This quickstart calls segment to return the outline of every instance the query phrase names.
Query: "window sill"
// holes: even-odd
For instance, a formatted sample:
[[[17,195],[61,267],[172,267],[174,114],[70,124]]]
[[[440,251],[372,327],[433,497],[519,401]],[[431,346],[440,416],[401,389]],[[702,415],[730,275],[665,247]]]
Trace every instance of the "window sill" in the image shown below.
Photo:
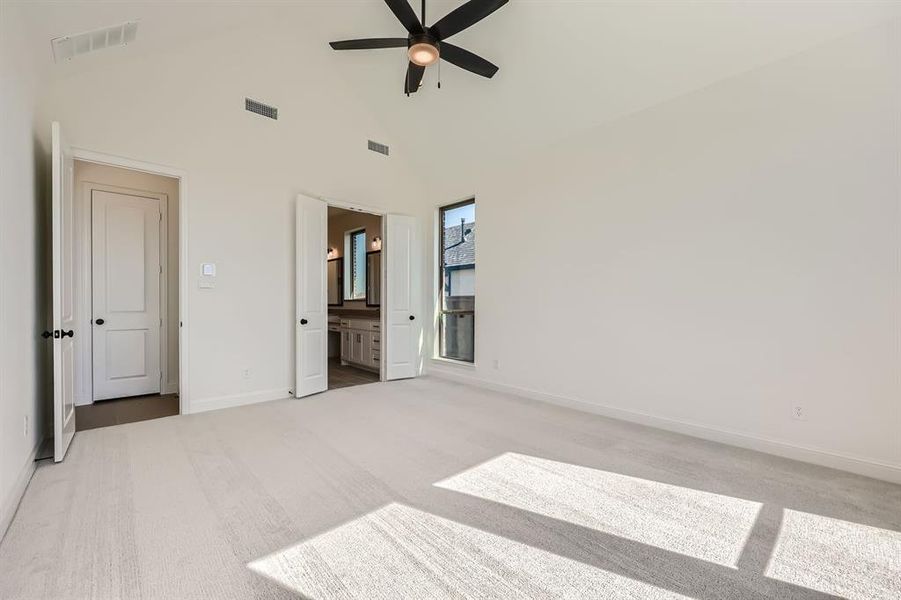
[[[441,365],[448,365],[456,367],[460,367],[465,369],[474,370],[476,369],[476,363],[434,356],[430,360],[435,363]]]

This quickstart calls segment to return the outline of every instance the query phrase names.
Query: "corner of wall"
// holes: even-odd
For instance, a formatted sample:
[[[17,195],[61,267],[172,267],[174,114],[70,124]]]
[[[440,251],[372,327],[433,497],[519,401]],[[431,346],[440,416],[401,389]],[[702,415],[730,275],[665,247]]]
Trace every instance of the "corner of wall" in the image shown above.
[[[36,469],[36,465],[35,460],[41,444],[39,443],[33,450],[21,471],[15,479],[6,498],[0,508],[0,544],[11,524],[22,498],[23,498],[28,485]]]
[[[5,533],[35,469],[35,457],[44,440],[48,421],[47,403],[51,389],[49,347],[39,334],[46,328],[50,304],[48,287],[50,214],[48,198],[48,159],[37,108],[43,84],[42,74],[30,46],[21,5],[2,3],[0,23],[0,118],[3,137],[0,153],[0,197],[4,198],[0,206],[0,319],[0,428],[0,534]]]

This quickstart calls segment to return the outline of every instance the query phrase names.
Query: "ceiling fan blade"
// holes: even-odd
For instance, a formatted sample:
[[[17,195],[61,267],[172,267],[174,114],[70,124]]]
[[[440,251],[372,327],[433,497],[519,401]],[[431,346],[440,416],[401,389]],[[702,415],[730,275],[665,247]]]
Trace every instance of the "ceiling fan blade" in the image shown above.
[[[441,40],[445,39],[467,28],[488,16],[508,2],[508,0],[471,0],[449,13],[428,29]]]
[[[448,43],[444,42],[440,44],[440,58],[445,60],[461,68],[490,79],[499,69],[496,65],[464,49]]]
[[[409,94],[414,93],[418,91],[422,81],[425,71],[425,67],[409,62],[404,84],[404,93]]]
[[[371,38],[369,39],[362,39],[338,41],[330,42],[330,46],[336,50],[350,50],[373,49],[407,47],[408,43],[407,38]]]
[[[408,0],[385,0],[386,4],[399,20],[409,33],[414,34],[420,34],[424,32],[423,27],[409,3]]]

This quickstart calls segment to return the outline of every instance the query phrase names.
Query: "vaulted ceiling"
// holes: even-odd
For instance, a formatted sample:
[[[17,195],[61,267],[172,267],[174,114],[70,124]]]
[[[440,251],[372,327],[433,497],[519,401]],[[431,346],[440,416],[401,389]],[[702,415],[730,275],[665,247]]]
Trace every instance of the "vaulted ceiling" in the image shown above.
[[[407,60],[403,49],[333,52],[326,45],[336,39],[403,36],[404,30],[382,1],[329,0],[268,3],[128,2],[33,3],[29,15],[36,52],[49,77],[76,75],[80,70],[103,68],[107,63],[176,50],[179,45],[203,43],[206,37],[232,31],[232,44],[251,44],[277,27],[295,29],[304,49],[317,60],[327,61],[330,70],[385,126],[399,152],[429,176],[438,178],[536,148],[875,24],[901,15],[901,2],[741,1],[737,2],[513,0],[490,17],[452,38],[453,42],[501,66],[493,80],[487,80],[444,63],[440,71],[442,89],[437,89],[438,68],[429,68],[420,92],[408,98],[401,92]],[[62,65],[52,64],[49,39],[134,18],[142,20],[137,42],[127,49],[99,52]],[[462,0],[433,0],[427,5],[429,24],[461,4]],[[274,76],[292,77],[292,55],[272,56],[281,67]]]

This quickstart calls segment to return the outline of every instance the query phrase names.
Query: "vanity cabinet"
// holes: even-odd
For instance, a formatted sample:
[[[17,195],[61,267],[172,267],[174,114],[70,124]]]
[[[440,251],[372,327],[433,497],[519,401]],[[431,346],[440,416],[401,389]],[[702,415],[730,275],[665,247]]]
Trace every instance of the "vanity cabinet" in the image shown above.
[[[365,354],[364,349],[367,345],[369,334],[368,332],[360,331],[352,331],[351,334],[353,338],[350,354],[349,362],[360,364],[365,364]]]
[[[380,322],[375,319],[342,319],[340,323],[341,341],[341,360],[352,365],[367,368],[373,370],[379,370],[380,366],[381,343]]]
[[[340,359],[344,362],[349,362],[352,350],[353,339],[350,330],[345,329],[341,329]]]

